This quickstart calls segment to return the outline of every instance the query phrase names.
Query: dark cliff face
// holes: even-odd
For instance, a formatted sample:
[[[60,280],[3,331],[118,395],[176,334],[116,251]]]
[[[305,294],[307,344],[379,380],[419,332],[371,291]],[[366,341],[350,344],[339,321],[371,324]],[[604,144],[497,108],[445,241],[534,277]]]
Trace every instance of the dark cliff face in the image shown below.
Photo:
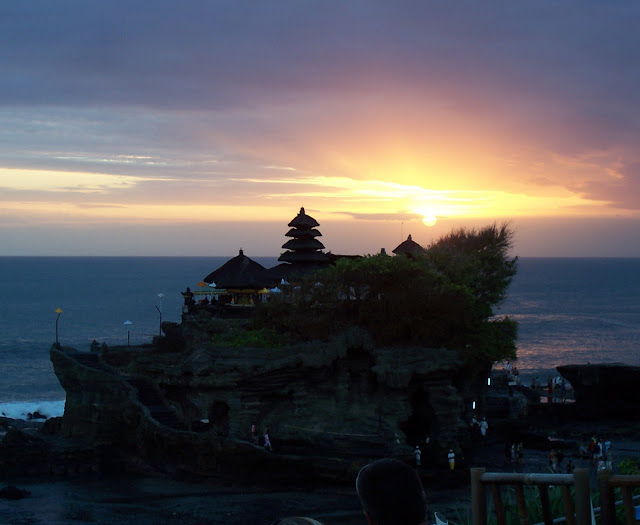
[[[327,468],[330,462],[341,461],[346,465],[380,456],[412,457],[415,445],[430,437],[430,444],[423,453],[437,463],[447,457],[443,450],[461,447],[460,439],[466,436],[465,394],[455,384],[468,384],[456,353],[443,349],[409,348],[373,348],[363,333],[353,332],[331,341],[275,349],[223,348],[200,342],[179,353],[131,348],[108,349],[86,362],[85,354],[69,349],[51,349],[51,360],[67,396],[61,431],[67,436],[97,441],[164,468],[206,473],[236,458],[243,465],[263,463],[266,452],[252,443],[251,426],[256,423],[260,438],[267,427],[279,462],[288,457],[315,458]]]
[[[616,363],[603,363],[601,364],[567,365],[556,367],[559,373],[570,382],[575,392],[576,408],[582,413],[591,417],[601,417],[637,419],[637,408],[640,403],[640,367]]]

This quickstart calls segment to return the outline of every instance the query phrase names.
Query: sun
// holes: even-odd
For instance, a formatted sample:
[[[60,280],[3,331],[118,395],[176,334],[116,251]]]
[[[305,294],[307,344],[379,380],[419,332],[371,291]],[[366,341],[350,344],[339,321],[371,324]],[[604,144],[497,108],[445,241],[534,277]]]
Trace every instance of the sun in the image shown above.
[[[427,213],[428,214],[423,214],[423,216],[422,221],[425,226],[431,227],[436,225],[437,221],[437,216],[433,214]]]

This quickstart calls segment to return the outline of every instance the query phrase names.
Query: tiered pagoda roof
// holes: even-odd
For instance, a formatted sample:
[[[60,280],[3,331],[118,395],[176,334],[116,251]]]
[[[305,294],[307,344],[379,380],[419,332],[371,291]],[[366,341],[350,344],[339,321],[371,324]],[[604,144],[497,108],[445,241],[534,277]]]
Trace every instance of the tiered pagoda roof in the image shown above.
[[[323,235],[315,228],[320,225],[314,218],[306,214],[303,206],[299,213],[288,225],[291,229],[284,235],[291,238],[283,246],[287,251],[280,255],[278,260],[286,263],[299,264],[319,263],[321,264],[329,262],[328,256],[321,251],[325,248],[323,244],[315,238]]]

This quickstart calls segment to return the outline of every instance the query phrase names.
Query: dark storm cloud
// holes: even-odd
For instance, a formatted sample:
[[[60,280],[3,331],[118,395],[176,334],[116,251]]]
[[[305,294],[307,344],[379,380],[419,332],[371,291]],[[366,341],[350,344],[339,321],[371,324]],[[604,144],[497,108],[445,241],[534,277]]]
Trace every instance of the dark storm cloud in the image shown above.
[[[371,43],[358,41],[357,25],[370,26],[367,20],[376,13],[364,5],[355,3],[337,10],[306,2],[154,2],[43,2],[4,4],[0,9],[0,27],[6,43],[0,55],[7,76],[0,92],[4,103],[95,104],[135,104],[159,107],[215,107],[241,100],[247,101],[261,92],[301,87],[315,89],[334,85],[338,79],[326,77],[331,71],[347,65],[367,64]]]
[[[474,92],[479,99],[493,100],[493,90],[506,87],[523,94],[565,91],[564,100],[584,103],[596,96],[632,96],[630,80],[638,78],[637,3],[611,7],[594,3],[550,2],[516,5],[490,3],[459,5],[440,2],[314,2],[295,0],[272,2],[170,2],[155,1],[121,2],[49,1],[3,3],[0,9],[0,30],[4,43],[0,50],[0,58],[5,78],[0,84],[1,104],[126,104],[167,108],[186,107],[211,109],[232,104],[259,104],[261,100],[285,100],[290,96],[348,90],[373,90],[395,83],[436,88],[442,92]]]

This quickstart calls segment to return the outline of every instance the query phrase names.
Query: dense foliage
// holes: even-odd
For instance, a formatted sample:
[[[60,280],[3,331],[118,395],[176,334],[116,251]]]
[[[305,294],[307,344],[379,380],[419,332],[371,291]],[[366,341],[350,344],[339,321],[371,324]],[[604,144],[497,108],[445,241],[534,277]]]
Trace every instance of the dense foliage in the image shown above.
[[[233,347],[239,348],[246,347],[269,348],[279,347],[285,344],[286,340],[282,335],[277,333],[273,328],[265,327],[255,327],[243,321],[230,322],[229,320],[212,319],[205,325],[201,327],[203,332],[207,334],[210,342],[216,346]]]
[[[495,225],[478,230],[460,229],[449,234],[428,247],[423,255],[414,257],[379,255],[340,259],[336,265],[322,271],[296,289],[288,290],[288,304],[276,302],[264,310],[258,318],[259,322],[266,323],[301,339],[324,337],[353,325],[369,330],[378,345],[418,344],[433,347],[444,347],[461,351],[467,360],[497,361],[515,357],[516,323],[508,319],[494,319],[493,310],[504,298],[508,287],[517,270],[517,258],[508,257],[513,234],[507,224],[499,227]]]

